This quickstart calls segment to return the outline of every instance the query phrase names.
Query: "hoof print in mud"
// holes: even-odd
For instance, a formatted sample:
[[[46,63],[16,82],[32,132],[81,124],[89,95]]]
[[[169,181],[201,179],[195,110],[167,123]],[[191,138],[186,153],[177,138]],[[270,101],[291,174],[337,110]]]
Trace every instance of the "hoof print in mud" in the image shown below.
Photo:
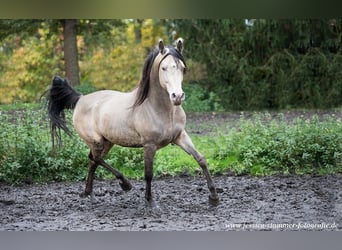
[[[13,200],[0,200],[0,204],[1,203],[5,205],[11,205],[15,204],[15,201]]]

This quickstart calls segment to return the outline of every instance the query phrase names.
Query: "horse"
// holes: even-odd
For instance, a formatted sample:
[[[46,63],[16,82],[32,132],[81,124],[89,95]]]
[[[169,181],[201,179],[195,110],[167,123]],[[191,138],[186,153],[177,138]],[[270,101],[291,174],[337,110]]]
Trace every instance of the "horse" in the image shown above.
[[[190,155],[197,161],[203,172],[206,179],[209,192],[209,203],[215,206],[219,204],[219,198],[213,181],[208,169],[206,159],[195,147],[185,129],[186,115],[181,105],[185,98],[185,94],[182,89],[183,76],[186,69],[186,64],[182,54],[183,46],[183,39],[178,39],[175,46],[165,46],[162,39],[146,58],[142,72],[142,77],[136,88],[130,92],[123,92],[108,90],[100,90],[84,95],[76,91],[70,84],[68,80],[56,75],[53,80],[46,97],[53,147],[55,139],[61,144],[61,129],[70,135],[71,133],[67,126],[64,114],[64,109],[73,109],[73,125],[77,133],[90,148],[89,159],[89,167],[85,190],[80,196],[85,197],[91,195],[93,190],[93,182],[96,169],[100,165],[115,175],[123,191],[128,191],[133,187],[128,179],[120,172],[104,161],[106,155],[114,145],[126,147],[143,147],[144,160],[145,198],[149,205],[153,206],[154,202],[151,187],[153,176],[153,162],[156,151],[170,144],[177,145]]]

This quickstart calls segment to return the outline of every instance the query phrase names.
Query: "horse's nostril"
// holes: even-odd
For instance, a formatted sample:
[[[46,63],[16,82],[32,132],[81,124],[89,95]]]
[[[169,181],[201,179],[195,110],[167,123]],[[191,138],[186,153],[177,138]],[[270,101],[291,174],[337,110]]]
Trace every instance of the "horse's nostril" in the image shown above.
[[[174,93],[173,92],[171,96],[173,97],[171,98],[176,98],[176,94]]]
[[[181,96],[181,98],[184,98],[185,97],[185,93],[183,92]]]

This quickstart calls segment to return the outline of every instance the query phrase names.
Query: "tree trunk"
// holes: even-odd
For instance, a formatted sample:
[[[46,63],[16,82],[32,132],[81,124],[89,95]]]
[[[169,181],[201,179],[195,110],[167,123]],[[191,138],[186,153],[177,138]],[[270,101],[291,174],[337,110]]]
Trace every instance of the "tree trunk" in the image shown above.
[[[134,28],[135,40],[136,44],[139,44],[141,41],[142,36],[141,31],[142,24],[144,20],[145,19],[136,19],[134,23]]]
[[[78,53],[77,48],[77,38],[76,40],[77,33],[77,29],[76,31],[78,21],[75,19],[65,19],[67,20],[63,20],[63,24],[64,46],[64,55],[65,67],[66,77],[70,82],[73,86],[77,85],[80,83],[79,74]]]

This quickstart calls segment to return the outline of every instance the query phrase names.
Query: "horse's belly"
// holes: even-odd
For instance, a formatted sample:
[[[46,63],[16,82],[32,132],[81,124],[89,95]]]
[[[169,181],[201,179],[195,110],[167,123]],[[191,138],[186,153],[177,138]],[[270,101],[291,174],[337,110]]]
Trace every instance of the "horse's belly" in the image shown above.
[[[114,144],[126,147],[143,147],[141,139],[138,134],[133,131],[132,131],[122,128],[122,130],[118,131],[113,130],[108,132],[109,133],[103,133],[104,138]]]

